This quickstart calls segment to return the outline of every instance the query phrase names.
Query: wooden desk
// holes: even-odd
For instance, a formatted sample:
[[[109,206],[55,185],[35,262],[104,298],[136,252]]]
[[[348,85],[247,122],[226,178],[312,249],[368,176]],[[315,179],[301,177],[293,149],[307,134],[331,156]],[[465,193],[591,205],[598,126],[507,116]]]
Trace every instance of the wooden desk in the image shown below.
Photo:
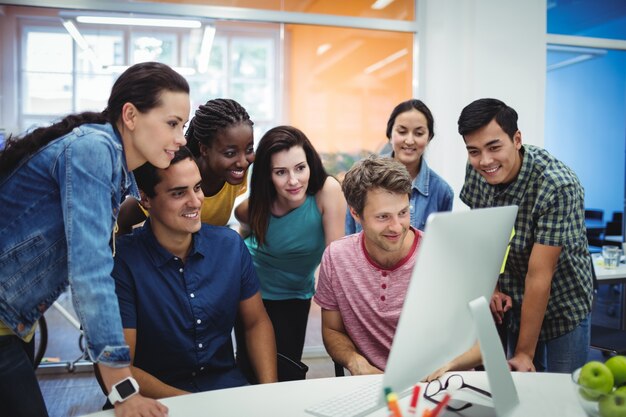
[[[594,254],[593,257],[594,268],[598,284],[598,285],[613,284],[622,284],[626,283],[626,264],[621,262],[616,269],[607,269],[603,267],[602,258],[600,254]],[[621,296],[621,303],[620,326],[621,330],[626,330],[626,290],[622,287]]]
[[[242,387],[187,395],[161,400],[169,409],[169,417],[204,417],[208,416],[225,417],[312,417],[304,409],[334,396],[348,393],[365,384],[371,383],[381,378],[381,375],[366,376],[326,378]],[[513,372],[513,379],[521,402],[510,417],[552,417],[556,416],[585,417],[585,414],[577,400],[570,374],[530,373],[521,373]],[[466,383],[489,390],[485,372],[460,372]],[[423,407],[433,408],[433,404],[422,397],[418,405],[418,416],[422,415]],[[114,417],[113,410],[91,414],[90,417]],[[388,411],[384,408],[370,414],[375,417],[388,417]],[[402,410],[407,410],[410,395],[399,400]],[[447,412],[440,415],[448,417],[460,415]]]

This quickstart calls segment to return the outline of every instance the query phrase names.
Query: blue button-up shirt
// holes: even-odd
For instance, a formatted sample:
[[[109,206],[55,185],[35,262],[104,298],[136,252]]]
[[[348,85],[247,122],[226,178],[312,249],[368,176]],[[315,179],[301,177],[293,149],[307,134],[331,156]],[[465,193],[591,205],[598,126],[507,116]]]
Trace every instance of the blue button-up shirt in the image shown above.
[[[110,242],[120,203],[125,194],[138,195],[132,174],[128,171],[121,138],[110,124],[84,124],[48,144],[24,160],[11,172],[0,179],[0,320],[19,336],[24,338],[37,320],[67,286],[71,283],[74,306],[85,332],[88,352],[92,360],[103,362],[111,366],[125,366],[130,362],[129,350],[124,340],[111,272],[113,264]]]
[[[421,160],[419,173],[413,181],[410,202],[410,224],[417,229],[424,230],[425,223],[429,215],[434,212],[451,211],[453,202],[454,195],[451,186],[436,173],[428,167],[424,157]],[[352,218],[348,207],[345,222],[345,234],[348,235],[362,231],[361,225]],[[392,154],[383,154],[382,156],[392,157]]]
[[[188,391],[200,391],[243,385],[246,381],[235,366],[231,335],[240,301],[247,299],[259,291],[259,282],[247,248],[238,234],[229,228],[203,224],[199,232],[193,234],[193,245],[185,263],[162,247],[156,239],[147,220],[143,227],[135,230],[133,234],[121,237],[117,240],[117,252],[113,274],[124,328],[137,329],[135,354],[133,365],[151,374],[166,383]]]

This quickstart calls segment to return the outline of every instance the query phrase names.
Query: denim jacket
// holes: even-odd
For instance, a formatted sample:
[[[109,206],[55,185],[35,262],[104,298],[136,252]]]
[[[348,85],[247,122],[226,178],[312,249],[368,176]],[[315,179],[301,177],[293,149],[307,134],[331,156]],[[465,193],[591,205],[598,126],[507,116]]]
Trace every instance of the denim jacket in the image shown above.
[[[112,366],[126,366],[130,362],[129,349],[124,340],[114,282],[111,276],[113,262],[110,241],[122,197],[129,193],[138,195],[134,178],[127,168],[121,138],[110,124],[86,124],[75,128],[64,136],[51,142],[20,163],[16,169],[0,178],[0,320],[21,337],[26,336],[34,324],[67,286],[71,285],[74,306],[84,330],[91,359]]]
[[[445,180],[428,167],[424,157],[422,157],[418,176],[413,180],[410,201],[410,224],[415,228],[423,231],[428,217],[432,212],[451,211],[453,202],[454,195],[452,189]],[[348,235],[362,231],[362,226],[353,219],[348,208],[345,220],[345,234]],[[381,155],[391,157],[391,153]]]

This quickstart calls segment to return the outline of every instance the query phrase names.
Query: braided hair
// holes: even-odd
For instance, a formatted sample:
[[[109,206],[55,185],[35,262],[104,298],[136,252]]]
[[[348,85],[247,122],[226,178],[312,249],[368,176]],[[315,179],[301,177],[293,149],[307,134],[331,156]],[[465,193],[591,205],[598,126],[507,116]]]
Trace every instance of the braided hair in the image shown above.
[[[202,105],[197,109],[186,133],[187,145],[195,157],[200,157],[200,145],[211,146],[217,134],[227,128],[245,123],[252,127],[253,123],[245,109],[237,102],[231,99],[218,98],[218,99],[209,100],[205,105]]]

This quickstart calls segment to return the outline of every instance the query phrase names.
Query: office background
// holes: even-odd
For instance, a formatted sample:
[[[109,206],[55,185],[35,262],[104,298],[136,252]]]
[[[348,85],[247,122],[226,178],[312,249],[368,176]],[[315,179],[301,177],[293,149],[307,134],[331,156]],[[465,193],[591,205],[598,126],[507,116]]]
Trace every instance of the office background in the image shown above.
[[[434,112],[436,135],[426,156],[431,166],[447,180],[458,195],[463,181],[466,153],[455,126],[461,108],[478,97],[499,97],[518,110],[524,142],[544,146],[576,170],[586,190],[586,206],[604,210],[606,217],[624,208],[626,121],[626,4],[625,0],[351,0],[228,0],[216,1],[182,0],[160,1],[76,0],[60,2],[27,0],[1,3],[0,12],[0,133],[17,133],[75,111],[103,109],[113,79],[128,65],[144,59],[157,59],[179,68],[192,84],[192,109],[214,97],[228,96],[238,100],[251,112],[257,141],[268,128],[284,122],[304,129],[334,174],[350,167],[352,161],[365,153],[379,150],[387,142],[384,133],[388,114],[395,104],[413,96],[423,99]],[[201,22],[197,28],[173,28],[80,23],[78,15],[127,16],[130,11],[134,17],[173,17]],[[457,198],[456,210],[464,207]]]

